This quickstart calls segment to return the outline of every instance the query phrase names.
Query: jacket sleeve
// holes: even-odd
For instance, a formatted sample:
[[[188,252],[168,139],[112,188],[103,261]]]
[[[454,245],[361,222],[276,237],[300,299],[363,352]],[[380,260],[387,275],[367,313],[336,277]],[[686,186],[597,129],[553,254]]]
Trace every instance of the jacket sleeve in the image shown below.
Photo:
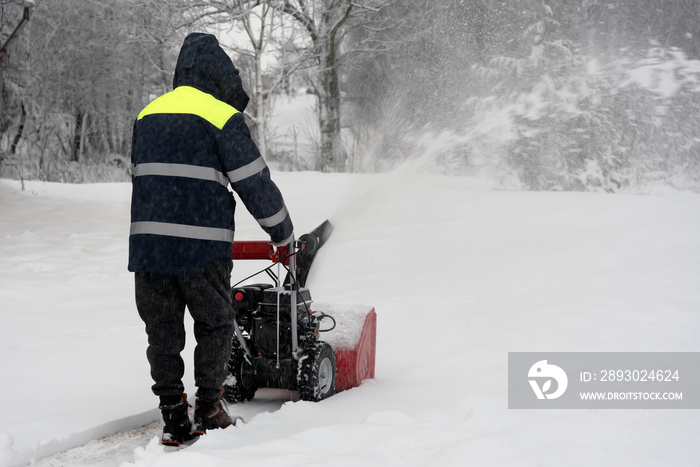
[[[232,187],[250,213],[275,244],[283,244],[291,237],[293,230],[293,225],[281,193],[276,185],[270,178],[270,172],[256,145],[251,138],[249,130],[241,113],[237,113],[229,120],[220,133],[219,138],[219,148],[220,158]]]

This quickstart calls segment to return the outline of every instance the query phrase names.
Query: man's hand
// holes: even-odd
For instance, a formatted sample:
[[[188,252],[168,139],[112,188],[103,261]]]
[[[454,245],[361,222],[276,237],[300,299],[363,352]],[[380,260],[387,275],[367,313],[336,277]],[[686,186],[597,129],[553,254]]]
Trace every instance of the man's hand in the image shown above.
[[[270,243],[277,248],[272,258],[273,262],[278,262],[282,261],[286,265],[288,265],[290,256],[293,252],[293,246],[294,234],[292,233],[289,237],[282,242],[278,243],[272,242]]]

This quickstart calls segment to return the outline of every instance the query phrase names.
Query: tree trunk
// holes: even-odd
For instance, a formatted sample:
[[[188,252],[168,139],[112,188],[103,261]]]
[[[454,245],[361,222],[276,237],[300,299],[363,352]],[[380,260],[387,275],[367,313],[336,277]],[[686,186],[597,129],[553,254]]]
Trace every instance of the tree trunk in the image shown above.
[[[340,118],[340,96],[337,75],[334,68],[325,68],[322,70],[321,85],[321,90],[318,101],[319,109],[319,117],[321,141],[321,157],[319,170],[326,171],[340,171],[345,167],[346,155],[342,144]]]
[[[320,50],[319,58],[320,62],[319,93],[319,119],[321,139],[321,157],[319,170],[326,171],[342,171],[345,167],[347,155],[342,144],[341,131],[341,99],[337,63],[337,47],[336,38],[338,31],[337,25],[334,30],[327,30],[333,22],[333,15],[329,12],[323,15],[323,23],[322,28],[326,34],[319,34],[323,39],[318,46]]]
[[[262,51],[256,48],[254,60],[255,64],[255,92],[257,139],[257,145],[260,153],[265,160],[267,160],[266,127],[266,121],[265,100],[262,76],[263,78],[262,61]]]
[[[78,109],[76,112],[73,139],[73,145],[72,149],[71,160],[76,162],[80,162],[81,147],[83,128],[83,124],[84,116],[82,110]]]
[[[27,114],[23,101],[21,104],[21,112],[19,124],[18,128],[17,133],[13,139],[11,147],[11,153],[13,156],[16,152],[17,147],[22,137],[26,121]]]

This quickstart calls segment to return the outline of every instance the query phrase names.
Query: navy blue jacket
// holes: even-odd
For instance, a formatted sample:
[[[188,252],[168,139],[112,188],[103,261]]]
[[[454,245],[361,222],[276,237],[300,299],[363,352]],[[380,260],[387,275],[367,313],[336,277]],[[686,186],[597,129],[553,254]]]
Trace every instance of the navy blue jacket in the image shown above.
[[[131,226],[129,244],[129,271],[171,274],[191,274],[199,271],[216,257],[230,258],[234,232],[234,214],[236,203],[229,184],[274,244],[282,244],[292,236],[293,226],[280,191],[270,178],[270,172],[252,139],[242,113],[248,101],[235,66],[213,35],[194,33],[186,38],[179,55],[173,84],[174,90],[152,101],[139,115],[133,129],[132,150],[132,181]]]

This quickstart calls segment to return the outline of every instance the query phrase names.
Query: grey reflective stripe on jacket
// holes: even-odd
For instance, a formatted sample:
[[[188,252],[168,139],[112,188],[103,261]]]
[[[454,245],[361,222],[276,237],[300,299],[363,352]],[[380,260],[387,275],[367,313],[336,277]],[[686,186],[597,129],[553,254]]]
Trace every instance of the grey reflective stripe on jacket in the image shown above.
[[[255,160],[246,165],[232,171],[228,172],[228,178],[232,184],[236,183],[260,172],[267,167],[262,155]]]
[[[234,184],[259,173],[267,167],[264,158],[260,157],[252,162],[225,174],[213,168],[184,164],[162,163],[144,163],[133,166],[132,173],[134,177],[151,176],[164,176],[183,177],[216,182],[227,188],[229,183]],[[225,229],[220,229],[177,224],[153,222],[136,222],[131,225],[131,235],[140,234],[153,234],[206,240],[227,241],[233,241],[233,232]],[[281,210],[268,218],[256,219],[261,227],[273,227],[284,221],[288,213],[285,205]]]
[[[195,239],[229,242],[233,242],[234,236],[234,232],[230,230],[226,229],[179,224],[156,222],[135,222],[131,224],[130,235],[145,234],[161,235]]]
[[[182,164],[160,163],[144,163],[136,165],[132,169],[133,176],[145,176],[149,175],[168,176],[174,176],[199,179],[204,180],[215,181],[227,187],[229,182],[232,184],[243,180],[260,172],[267,167],[263,158],[259,157],[258,159],[244,166],[229,172],[226,176],[221,172],[213,168]]]
[[[256,219],[261,227],[273,227],[278,224],[284,221],[288,213],[286,206],[285,205],[282,209],[272,216],[266,218],[260,219]]]
[[[161,176],[171,176],[191,178],[203,180],[214,181],[228,188],[228,181],[225,175],[221,172],[213,168],[182,164],[162,163],[143,163],[137,165],[132,168],[132,175],[136,177],[152,175]]]
[[[227,175],[232,185],[259,173],[267,167],[267,166],[264,160],[261,156],[253,161],[237,169],[228,172]],[[273,215],[266,218],[255,219],[261,227],[273,227],[284,221],[288,213],[285,205],[282,209]]]

